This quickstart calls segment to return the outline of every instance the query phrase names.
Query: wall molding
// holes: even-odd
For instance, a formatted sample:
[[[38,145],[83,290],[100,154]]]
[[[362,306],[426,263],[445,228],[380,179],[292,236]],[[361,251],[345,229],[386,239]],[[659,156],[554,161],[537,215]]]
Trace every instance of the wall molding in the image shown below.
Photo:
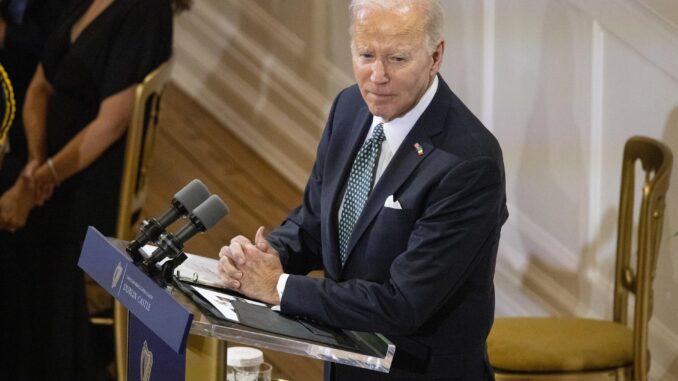
[[[671,362],[676,360],[675,357],[678,352],[678,334],[661,322],[656,319],[651,319],[649,328],[650,344],[655,344],[655,347],[650,346],[651,356],[651,366],[650,371],[652,375],[657,376],[650,378],[665,381],[678,381],[678,374],[668,374],[669,369],[667,369],[666,365],[670,366]]]
[[[590,316],[589,308],[581,303],[578,297],[572,294],[570,290],[562,286],[539,268],[530,268],[528,272],[524,270],[525,263],[529,260],[524,253],[505,241],[502,244],[502,250],[498,257],[496,271],[505,279],[513,282],[512,286],[524,294],[515,299],[514,304],[521,305],[520,299],[526,296],[540,307],[543,314],[552,315],[560,315],[564,312],[569,315]],[[530,308],[522,301],[524,311],[534,311],[534,308]],[[516,261],[521,256],[522,260]]]
[[[591,96],[590,119],[589,170],[588,235],[589,249],[594,254],[599,248],[597,236],[598,228],[594,221],[598,221],[602,215],[601,204],[602,200],[603,156],[603,139],[604,126],[603,122],[604,108],[604,53],[605,33],[598,22],[594,20],[592,27],[591,60]]]
[[[587,0],[568,0],[572,5],[588,14],[598,22],[602,28],[615,35],[638,52],[643,57],[674,79],[678,80],[678,33],[678,29],[674,25],[658,15],[646,6],[634,0],[593,1]]]
[[[576,269],[579,264],[580,254],[571,250],[552,234],[544,229],[541,225],[525,214],[513,204],[509,203],[510,217],[504,227],[504,231],[508,230],[516,233],[524,237],[528,237],[532,244],[539,250],[539,254],[544,254],[556,264],[565,269]],[[524,246],[516,241],[520,238],[513,236],[508,237],[503,237],[502,241],[508,243],[509,247],[513,248],[511,257],[514,265],[519,269],[524,270],[528,263],[529,259],[524,251],[518,249]]]

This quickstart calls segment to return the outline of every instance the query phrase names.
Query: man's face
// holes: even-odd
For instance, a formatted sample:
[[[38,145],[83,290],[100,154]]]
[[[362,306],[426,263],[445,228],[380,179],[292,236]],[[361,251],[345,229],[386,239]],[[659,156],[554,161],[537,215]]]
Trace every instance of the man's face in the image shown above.
[[[406,10],[386,11],[378,9],[364,9],[358,13],[353,26],[352,57],[354,74],[362,95],[373,115],[379,116],[388,121],[403,115],[413,108],[425,92],[439,69],[441,63],[444,46],[442,41],[431,55],[427,51],[424,27],[424,15],[420,8],[410,8]]]

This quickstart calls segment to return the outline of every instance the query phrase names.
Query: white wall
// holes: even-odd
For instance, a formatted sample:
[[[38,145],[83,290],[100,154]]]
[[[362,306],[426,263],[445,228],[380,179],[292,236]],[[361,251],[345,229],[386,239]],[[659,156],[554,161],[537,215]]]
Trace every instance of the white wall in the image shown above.
[[[626,138],[639,134],[663,140],[678,154],[678,29],[675,22],[678,3],[624,0],[609,1],[571,0],[456,0],[445,2],[447,21],[448,61],[442,72],[457,92],[495,133],[503,147],[507,174],[507,189],[511,215],[504,231],[497,272],[497,315],[579,315],[610,318],[622,149]],[[651,324],[652,380],[678,380],[678,235],[678,174],[678,163],[673,170],[673,189],[669,192],[662,243],[655,284],[655,309]]]
[[[640,133],[666,142],[678,157],[678,2],[671,0],[442,0],[446,13],[446,51],[442,73],[452,88],[497,136],[504,150],[510,217],[504,229],[497,270],[497,315],[581,315],[608,319],[610,315],[622,149],[626,138]],[[177,19],[175,81],[247,142],[301,189],[305,181],[329,104],[338,90],[352,82],[348,46],[346,0],[196,0],[193,10]],[[673,187],[669,193],[655,287],[655,309],[651,324],[652,380],[678,380],[678,235],[678,163],[674,164]]]

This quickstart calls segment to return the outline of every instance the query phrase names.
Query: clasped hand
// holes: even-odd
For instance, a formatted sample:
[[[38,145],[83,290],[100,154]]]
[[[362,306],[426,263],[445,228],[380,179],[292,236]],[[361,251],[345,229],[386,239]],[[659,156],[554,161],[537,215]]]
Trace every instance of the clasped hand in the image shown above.
[[[36,170],[40,167],[40,163],[35,160],[30,160],[12,187],[5,191],[0,198],[0,230],[6,230],[13,232],[23,227],[27,220],[29,213],[33,207],[42,205],[51,196],[53,189],[53,184],[36,184],[34,180]]]
[[[278,253],[268,242],[264,237],[264,228],[260,226],[255,235],[254,244],[244,236],[237,236],[232,239],[230,245],[222,247],[219,253],[220,260],[219,267],[220,278],[228,287],[249,297],[274,305],[280,304],[280,299],[277,290],[277,283],[280,276],[283,272]]]

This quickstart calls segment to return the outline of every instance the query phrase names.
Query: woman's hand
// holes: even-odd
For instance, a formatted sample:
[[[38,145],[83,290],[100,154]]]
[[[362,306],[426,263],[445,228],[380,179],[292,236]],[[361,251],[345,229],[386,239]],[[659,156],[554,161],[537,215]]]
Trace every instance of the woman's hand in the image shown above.
[[[43,205],[51,196],[55,186],[56,186],[56,180],[53,176],[46,163],[42,163],[37,160],[30,160],[21,173],[21,177],[29,186],[33,195],[34,203],[39,206]]]
[[[32,190],[28,183],[20,176],[16,183],[0,197],[0,230],[6,230],[13,232],[21,228],[25,225],[30,212],[35,205],[34,195]]]

